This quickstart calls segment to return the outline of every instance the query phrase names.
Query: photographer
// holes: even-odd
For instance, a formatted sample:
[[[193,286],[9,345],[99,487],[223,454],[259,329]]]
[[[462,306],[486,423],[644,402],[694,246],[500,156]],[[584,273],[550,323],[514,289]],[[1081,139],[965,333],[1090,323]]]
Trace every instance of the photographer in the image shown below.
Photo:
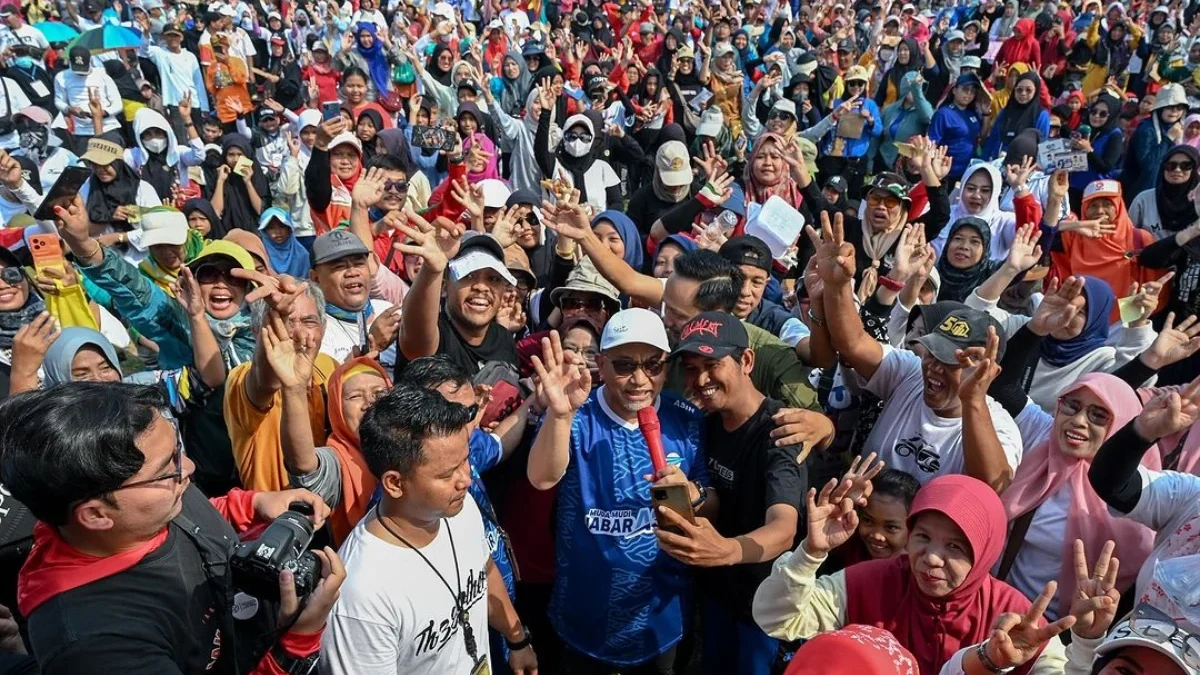
[[[297,575],[285,570],[278,575],[279,604],[235,591],[230,564],[238,538],[251,524],[271,522],[299,501],[312,510],[312,528],[321,526],[329,510],[319,498],[303,489],[272,493],[235,490],[210,502],[190,486],[194,464],[184,453],[177,426],[161,413],[166,405],[154,388],[112,383],[74,383],[11,398],[0,405],[0,473],[6,486],[38,519],[34,549],[19,579],[19,611],[28,618],[30,639],[43,673],[81,675],[116,672],[169,674],[242,673],[257,675],[310,672],[329,610],[346,575],[340,559],[332,549],[314,552],[320,568],[303,603],[297,597]],[[274,553],[269,562],[280,564],[291,559]],[[304,530],[289,521],[284,529]]]

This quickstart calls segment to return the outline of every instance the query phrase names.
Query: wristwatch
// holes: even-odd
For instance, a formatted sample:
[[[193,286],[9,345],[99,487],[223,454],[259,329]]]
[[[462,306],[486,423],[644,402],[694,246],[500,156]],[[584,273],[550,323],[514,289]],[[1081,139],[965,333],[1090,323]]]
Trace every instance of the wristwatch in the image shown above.
[[[697,499],[691,504],[693,510],[700,508],[707,500],[707,492],[705,488],[696,481],[692,481],[692,483],[697,490],[699,495]]]
[[[309,675],[316,672],[316,667],[319,659],[320,651],[315,652],[306,657],[300,658],[291,656],[277,644],[271,649],[271,655],[281,670],[289,675]]]
[[[527,647],[531,644],[532,634],[528,627],[522,624],[522,629],[524,636],[521,640],[514,642],[510,641],[506,638],[504,639],[509,650],[515,652],[523,649]]]

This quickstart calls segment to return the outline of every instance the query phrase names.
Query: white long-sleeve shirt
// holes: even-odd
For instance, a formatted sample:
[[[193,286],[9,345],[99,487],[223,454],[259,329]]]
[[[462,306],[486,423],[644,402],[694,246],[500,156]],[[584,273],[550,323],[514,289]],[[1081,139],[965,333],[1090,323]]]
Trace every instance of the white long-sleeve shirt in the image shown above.
[[[187,93],[191,93],[193,107],[198,110],[205,111],[209,110],[209,105],[204,76],[196,56],[190,51],[182,50],[178,53],[155,46],[150,46],[147,50],[148,56],[157,66],[160,74],[161,92],[164,106],[177,106]]]
[[[91,71],[85,74],[81,74],[69,69],[56,74],[54,81],[55,104],[58,110],[65,115],[69,115],[70,108],[74,107],[84,111],[86,115],[74,117],[75,128],[74,133],[81,136],[90,136],[119,129],[120,125],[117,117],[123,110],[123,103],[115,81],[101,69],[93,67]],[[95,131],[89,109],[89,89],[94,89],[98,91],[105,113],[101,130]]]

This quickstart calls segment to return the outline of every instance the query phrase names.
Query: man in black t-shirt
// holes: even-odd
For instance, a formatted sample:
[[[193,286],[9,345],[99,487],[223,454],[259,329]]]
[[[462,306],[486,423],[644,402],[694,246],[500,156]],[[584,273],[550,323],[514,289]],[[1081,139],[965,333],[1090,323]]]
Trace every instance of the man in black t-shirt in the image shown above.
[[[704,442],[712,483],[719,501],[713,522],[700,517],[694,526],[675,516],[684,536],[658,529],[660,548],[687,564],[706,568],[701,588],[705,591],[703,662],[721,672],[761,675],[769,673],[779,643],[759,629],[750,612],[756,587],[769,575],[772,561],[793,545],[808,484],[799,446],[776,446],[770,435],[776,426],[772,416],[785,406],[782,402],[767,398],[754,387],[751,378],[755,357],[743,322],[726,312],[703,312],[682,326],[679,344],[671,356],[682,360],[688,396],[707,413]]]
[[[497,240],[485,234],[464,237],[449,261],[446,254],[447,239],[433,230],[422,232],[401,226],[412,242],[400,245],[403,252],[421,256],[424,261],[405,300],[401,323],[396,368],[397,377],[409,360],[443,353],[473,377],[489,362],[496,361],[515,365],[518,361],[516,345],[511,333],[495,321],[505,292],[517,283],[505,264],[504,252]],[[443,285],[445,290],[444,307],[442,303]]]

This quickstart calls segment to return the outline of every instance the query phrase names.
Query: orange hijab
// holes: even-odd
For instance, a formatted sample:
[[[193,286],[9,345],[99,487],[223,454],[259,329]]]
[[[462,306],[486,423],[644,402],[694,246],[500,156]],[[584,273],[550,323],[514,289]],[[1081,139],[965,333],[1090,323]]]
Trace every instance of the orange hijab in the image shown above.
[[[334,545],[339,546],[367,512],[369,502],[376,488],[377,480],[370,471],[360,450],[360,441],[357,430],[350,428],[344,417],[342,403],[344,383],[350,378],[367,370],[377,373],[390,388],[391,382],[387,374],[375,360],[367,357],[358,357],[347,361],[334,371],[328,382],[328,403],[327,408],[331,431],[326,443],[338,456],[342,479],[342,495],[338,506],[332,510],[328,520]]]
[[[1126,210],[1120,183],[1114,180],[1099,180],[1091,183],[1085,190],[1081,205],[1082,217],[1086,217],[1089,206],[1094,200],[1107,199],[1116,205],[1115,233],[1101,238],[1089,238],[1075,232],[1060,233],[1062,251],[1052,253],[1052,275],[1060,279],[1083,275],[1095,277],[1107,283],[1118,298],[1126,297],[1133,282],[1141,284],[1157,279],[1160,274],[1139,264],[1138,255],[1143,248],[1153,242],[1153,234],[1135,227]],[[1109,320],[1114,323],[1120,319],[1119,304],[1115,302]]]

